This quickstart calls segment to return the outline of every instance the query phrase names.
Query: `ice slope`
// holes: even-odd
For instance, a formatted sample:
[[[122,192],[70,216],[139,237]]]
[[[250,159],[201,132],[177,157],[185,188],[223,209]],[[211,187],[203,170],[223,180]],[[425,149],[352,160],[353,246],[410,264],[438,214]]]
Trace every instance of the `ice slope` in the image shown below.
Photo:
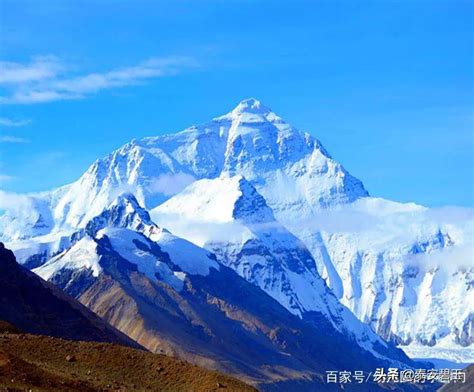
[[[341,305],[318,274],[315,261],[302,242],[275,220],[272,210],[268,207],[265,200],[243,176],[225,177],[209,180],[205,179],[197,181],[187,187],[183,191],[152,211],[153,218],[160,225],[166,224],[172,232],[197,244],[215,253],[219,261],[235,270],[239,275],[262,289],[294,314],[309,320],[316,314],[318,318],[322,314],[336,329],[348,336],[352,336],[361,346],[380,357],[387,355],[388,346],[371,329],[357,320],[351,312]]]

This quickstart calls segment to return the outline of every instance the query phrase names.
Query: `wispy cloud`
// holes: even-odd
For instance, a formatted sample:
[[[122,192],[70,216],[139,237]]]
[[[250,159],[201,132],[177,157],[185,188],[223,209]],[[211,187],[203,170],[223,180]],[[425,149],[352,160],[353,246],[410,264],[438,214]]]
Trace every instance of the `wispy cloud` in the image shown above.
[[[0,136],[0,143],[15,143],[20,144],[27,143],[31,142],[29,140],[24,138],[10,135],[2,135],[4,136]]]
[[[14,84],[46,80],[54,77],[63,70],[63,67],[56,56],[35,56],[29,63],[25,64],[14,62],[0,61],[0,84]]]
[[[22,127],[31,124],[31,120],[15,120],[7,118],[0,118],[0,126],[7,127]]]
[[[151,181],[149,187],[152,192],[160,192],[167,196],[171,196],[176,194],[180,192],[187,186],[196,180],[193,176],[182,172],[175,174],[163,174],[156,178]]]
[[[192,59],[187,57],[176,57],[152,58],[133,66],[116,68],[105,72],[97,72],[80,75],[72,75],[68,70],[56,57],[44,56],[33,59],[29,64],[24,64],[8,62],[0,62],[0,86],[9,93],[0,97],[0,104],[25,104],[42,103],[63,100],[81,99],[103,90],[143,83],[150,79],[175,75],[184,69],[196,66],[196,62]]]
[[[13,179],[13,177],[8,175],[2,174],[0,172],[0,182],[3,182],[8,181]]]
[[[22,88],[22,91],[17,91],[13,92],[10,96],[0,96],[0,104],[24,104],[45,103],[54,101],[65,100],[70,100],[84,98],[84,95],[74,94],[68,94],[50,90],[42,91],[29,90]]]
[[[8,212],[12,213],[13,216],[21,216],[25,214],[25,212],[31,211],[34,207],[34,198],[27,195],[13,192],[9,192],[0,190],[0,210],[4,210]]]

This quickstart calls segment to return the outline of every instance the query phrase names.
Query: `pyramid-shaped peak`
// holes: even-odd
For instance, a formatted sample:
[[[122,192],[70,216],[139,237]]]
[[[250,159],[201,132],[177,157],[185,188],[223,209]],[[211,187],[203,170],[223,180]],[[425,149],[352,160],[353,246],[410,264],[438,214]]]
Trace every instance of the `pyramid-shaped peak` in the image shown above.
[[[260,101],[254,98],[248,98],[243,100],[234,108],[232,112],[235,113],[254,113],[258,114],[260,113],[262,114],[271,112],[271,109],[262,104]]]
[[[225,120],[229,120],[233,121],[235,120],[247,122],[245,121],[280,121],[281,119],[268,107],[264,105],[258,100],[254,98],[248,98],[239,102],[237,106],[230,112],[222,116],[213,119],[218,121]]]
[[[224,176],[213,179],[205,179],[199,180],[190,185],[182,192],[176,195],[158,207],[153,211],[164,215],[168,213],[177,214],[189,219],[217,223],[226,223],[238,220],[246,221],[244,223],[265,222],[274,220],[273,214],[263,197],[257,191],[251,183],[246,180],[244,176],[238,175],[236,176]]]
[[[116,206],[121,206],[132,205],[134,208],[139,209],[143,209],[140,205],[134,194],[129,192],[125,192],[116,197],[110,205],[109,208]]]
[[[125,228],[144,233],[149,236],[154,233],[158,233],[162,231],[151,219],[148,211],[141,206],[134,195],[130,193],[122,193],[105,209],[101,213],[90,220],[87,224],[85,230],[89,235],[94,236],[100,230],[107,227],[121,228]]]

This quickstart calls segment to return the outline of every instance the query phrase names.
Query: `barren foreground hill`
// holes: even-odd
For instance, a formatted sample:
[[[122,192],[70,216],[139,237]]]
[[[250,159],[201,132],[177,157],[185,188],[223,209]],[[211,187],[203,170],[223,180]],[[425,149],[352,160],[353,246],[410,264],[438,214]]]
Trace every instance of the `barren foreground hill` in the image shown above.
[[[192,364],[169,357],[113,344],[64,340],[40,335],[33,335],[14,332],[0,332],[0,391],[77,391],[85,392],[92,391],[171,391],[175,392],[224,391],[255,391],[255,389],[237,380],[219,373],[201,368]],[[10,329],[1,324],[0,330]]]

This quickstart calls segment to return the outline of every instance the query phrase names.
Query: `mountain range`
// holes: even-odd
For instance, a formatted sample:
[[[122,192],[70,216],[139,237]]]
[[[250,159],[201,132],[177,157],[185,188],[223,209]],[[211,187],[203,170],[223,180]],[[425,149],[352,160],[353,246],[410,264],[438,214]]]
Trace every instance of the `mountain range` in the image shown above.
[[[173,134],[134,140],[92,164],[77,181],[51,191],[23,196],[21,205],[11,207],[0,218],[0,239],[13,249],[20,263],[66,291],[124,333],[151,350],[180,355],[211,367],[223,366],[230,374],[245,374],[251,382],[263,384],[303,378],[315,382],[319,375],[314,347],[322,330],[334,337],[335,346],[344,344],[369,367],[381,360],[410,366],[410,360],[393,345],[398,345],[414,357],[441,358],[470,362],[474,361],[473,339],[474,311],[472,243],[474,218],[471,209],[431,209],[411,203],[404,204],[370,196],[363,184],[334,159],[314,136],[296,129],[255,99],[246,99],[228,114]],[[251,347],[259,347],[264,359],[255,354],[240,359],[235,338]],[[235,334],[226,340],[222,325],[231,324]],[[298,364],[281,355],[282,346],[297,360]],[[206,319],[213,313],[220,314],[221,323]],[[269,368],[262,372],[261,364],[273,357]],[[218,339],[222,344],[206,345],[206,339]],[[232,360],[221,352],[232,352]],[[347,364],[336,360],[338,368]]]
[[[112,325],[151,351],[179,357],[202,366],[226,372],[258,386],[262,390],[290,390],[297,384],[296,390],[320,390],[324,385],[325,367],[340,369],[349,368],[355,363],[367,372],[377,366],[396,364],[401,367],[415,366],[401,351],[385,342],[341,305],[320,278],[321,298],[321,309],[314,312],[310,323],[291,313],[273,298],[217,260],[214,254],[174,235],[154,224],[149,215],[131,194],[122,194],[109,207],[72,236],[71,245],[32,271],[74,297]],[[332,354],[333,350],[344,351],[344,357]]]

